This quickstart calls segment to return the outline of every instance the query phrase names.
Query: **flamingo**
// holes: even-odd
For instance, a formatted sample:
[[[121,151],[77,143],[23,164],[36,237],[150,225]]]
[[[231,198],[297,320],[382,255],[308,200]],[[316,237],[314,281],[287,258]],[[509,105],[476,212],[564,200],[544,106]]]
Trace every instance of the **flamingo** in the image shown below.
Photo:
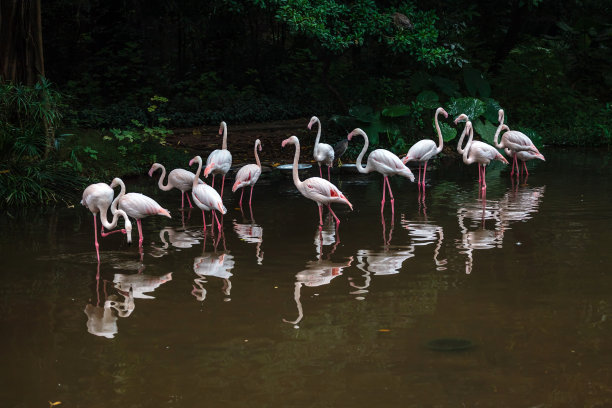
[[[222,174],[223,176],[220,196],[223,197],[224,179],[231,166],[232,162],[232,155],[227,149],[227,125],[223,120],[220,124],[219,135],[223,135],[222,149],[216,149],[208,156],[204,173],[206,179],[211,172],[213,175],[212,186],[214,189],[214,178],[216,174]]]
[[[292,144],[296,146],[293,167],[293,181],[298,190],[303,196],[316,202],[318,206],[320,220],[319,229],[322,230],[323,223],[322,216],[322,205],[326,205],[336,221],[337,227],[340,223],[340,221],[331,208],[331,203],[343,203],[348,205],[352,211],[352,205],[349,201],[336,186],[327,180],[320,177],[312,177],[307,179],[302,182],[299,178],[298,171],[298,164],[300,152],[300,145],[299,140],[296,136],[292,136],[282,141],[282,148],[288,144]]]
[[[202,214],[204,226],[204,233],[206,229],[205,211],[211,211],[213,216],[217,222],[220,233],[221,231],[221,225],[214,212],[214,210],[218,210],[221,214],[225,214],[227,210],[222,201],[221,197],[215,189],[205,183],[198,184],[196,180],[199,180],[199,176],[202,168],[202,161],[201,156],[196,156],[190,160],[189,165],[192,166],[196,161],[198,164],[198,169],[196,172],[192,187],[192,196],[197,207],[202,210]],[[214,222],[211,221],[213,229],[214,231]]]
[[[330,169],[333,165],[334,157],[334,148],[328,144],[324,143],[319,143],[320,138],[321,134],[321,124],[319,119],[315,116],[313,116],[310,121],[307,127],[308,127],[309,131],[315,123],[318,123],[318,129],[314,147],[313,152],[314,159],[318,162],[320,173],[321,179],[322,177],[321,165],[324,164],[328,166],[328,180],[330,180]]]
[[[377,149],[370,153],[367,160],[367,165],[363,168],[361,162],[369,144],[368,136],[362,129],[357,128],[348,134],[347,138],[350,141],[354,135],[362,135],[365,141],[364,146],[357,159],[356,166],[359,172],[365,174],[374,171],[381,173],[383,176],[383,195],[381,203],[381,216],[383,212],[385,200],[385,187],[388,187],[391,198],[392,215],[394,216],[394,197],[388,180],[388,176],[399,175],[410,179],[414,183],[414,174],[402,162],[396,155],[385,149]]]
[[[523,133],[518,131],[511,131],[504,123],[504,112],[502,108],[498,112],[499,125],[494,136],[494,146],[500,149],[508,149],[514,152],[519,152],[526,151],[531,152],[536,155],[542,155],[529,137]],[[515,164],[518,171],[517,155],[508,155],[513,158],[513,163],[511,177],[514,173]],[[501,144],[498,141],[499,135],[504,126],[506,131],[502,136]]]
[[[104,228],[111,230],[116,227],[120,216],[124,217],[124,224],[125,228],[119,231],[127,235],[127,242],[131,244],[131,236],[132,226],[127,214],[123,211],[119,211],[113,214],[113,220],[109,223],[107,217],[108,208],[111,207],[114,195],[113,187],[115,187],[115,181],[121,179],[115,178],[110,186],[104,183],[98,183],[89,185],[84,191],[82,197],[81,204],[86,207],[92,212],[94,219],[94,228],[95,246],[97,254],[97,259],[100,263],[99,246],[97,235],[97,215],[99,212],[102,225],[101,235],[104,237],[111,233],[104,233]]]
[[[139,233],[139,248],[141,247],[144,239],[143,236],[141,223],[141,219],[153,215],[160,215],[172,218],[168,210],[163,208],[153,199],[145,195],[138,193],[131,193],[125,194],[125,185],[121,179],[116,178],[112,181],[121,186],[121,190],[118,196],[112,202],[111,210],[114,214],[119,210],[123,210],[129,216],[136,219]]]
[[[455,120],[455,124],[457,124],[459,120],[466,119],[466,128],[462,134],[458,144],[458,152],[463,154],[463,160],[465,164],[471,164],[477,161],[479,170],[479,184],[482,184],[481,190],[486,190],[486,166],[493,160],[498,160],[508,165],[508,162],[492,145],[478,141],[473,141],[473,128],[471,123],[468,119],[467,115],[462,114]],[[466,134],[469,133],[469,137],[468,141],[463,149],[461,149],[461,145]]]
[[[242,200],[244,191],[244,187],[250,186],[251,188],[249,202],[249,206],[251,206],[252,195],[254,186],[261,174],[261,165],[257,150],[261,151],[262,149],[260,139],[255,140],[254,153],[257,164],[249,164],[240,168],[236,176],[236,180],[231,191],[234,192],[239,188],[243,188],[240,199],[240,207],[242,207]]]
[[[443,139],[438,120],[438,116],[441,112],[446,119],[448,117],[448,113],[441,107],[436,110],[435,117],[435,124],[439,139],[439,143],[438,147],[433,140],[428,139],[420,140],[410,148],[406,156],[401,160],[405,164],[410,161],[419,161],[419,174],[418,185],[421,186],[421,182],[424,190],[425,186],[425,176],[428,160],[434,157],[442,151],[443,147]],[[424,162],[424,167],[422,181],[421,180],[421,166]]]
[[[154,163],[148,173],[151,178],[155,171],[160,168],[162,169],[162,173],[159,179],[158,184],[159,188],[164,191],[169,191],[173,188],[177,188],[181,191],[182,201],[182,210],[184,207],[184,198],[187,196],[189,207],[193,209],[193,207],[188,194],[186,194],[192,187],[192,185],[195,174],[190,171],[178,168],[173,170],[169,173],[166,185],[162,184],[166,175],[166,169],[161,163]],[[198,183],[203,183],[200,179]]]
[[[539,159],[545,161],[544,156],[538,153],[534,153],[531,151],[520,151],[516,152],[506,148],[504,148],[506,155],[511,158],[520,160],[523,164],[523,168],[527,176],[529,175],[526,164],[527,161],[535,159]],[[514,172],[514,160],[512,169],[511,176],[513,176]],[[517,164],[517,174],[519,171],[519,167]]]

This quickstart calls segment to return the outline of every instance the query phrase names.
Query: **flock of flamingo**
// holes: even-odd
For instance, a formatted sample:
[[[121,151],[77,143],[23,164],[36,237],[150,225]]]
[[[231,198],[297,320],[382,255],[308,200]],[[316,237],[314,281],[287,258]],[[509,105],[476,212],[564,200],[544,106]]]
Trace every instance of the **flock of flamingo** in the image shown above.
[[[200,179],[203,163],[201,156],[196,156],[189,162],[189,166],[197,165],[196,173],[182,169],[174,169],[166,176],[166,169],[160,163],[154,163],[148,173],[151,177],[156,170],[161,169],[158,185],[161,190],[168,191],[175,188],[181,191],[181,208],[185,207],[184,200],[186,195],[189,206],[194,208],[188,194],[190,189],[193,202],[202,212],[204,228],[206,233],[206,210],[211,212],[211,227],[213,231],[216,222],[220,234],[222,229],[217,213],[225,214],[227,210],[222,201],[225,177],[232,165],[232,156],[227,147],[227,124],[221,121],[219,132],[223,137],[222,148],[215,150],[208,156],[204,170],[205,179],[212,173],[212,182],[210,186]],[[132,227],[130,217],[136,220],[139,234],[139,247],[142,247],[143,237],[141,220],[147,216],[159,215],[171,218],[170,212],[148,196],[138,193],[126,193],[126,186],[120,178],[114,178],[110,185],[99,183],[90,185],[84,190],[81,203],[90,210],[94,218],[94,233],[97,258],[100,263],[97,223],[97,214],[100,214],[102,238],[117,232],[125,234],[130,244]],[[461,114],[454,120],[455,125],[464,120],[465,125],[457,146],[465,164],[477,163],[479,170],[479,184],[482,192],[486,191],[486,166],[494,160],[509,164],[496,148],[503,149],[513,160],[511,176],[519,175],[519,159],[527,172],[526,161],[534,159],[546,160],[527,135],[517,131],[511,131],[504,123],[504,112],[500,109],[498,113],[499,125],[494,136],[494,146],[473,139],[473,127],[467,115]],[[440,113],[447,119],[448,113],[441,107],[436,110],[434,120],[438,137],[438,146],[432,139],[421,140],[412,146],[405,157],[401,159],[393,153],[384,149],[376,149],[369,154],[366,165],[361,164],[369,145],[368,136],[360,127],[349,133],[344,146],[355,136],[363,136],[364,145],[356,161],[356,169],[361,173],[379,172],[383,177],[383,192],[381,204],[381,215],[384,209],[386,188],[389,190],[392,213],[394,217],[394,198],[388,178],[394,175],[403,176],[414,182],[415,178],[412,172],[405,164],[411,161],[419,162],[418,188],[425,190],[425,177],[428,161],[443,150],[443,138],[438,119]],[[331,208],[332,203],[346,204],[352,210],[353,206],[345,196],[330,180],[330,171],[337,152],[328,144],[319,142],[321,135],[321,122],[314,115],[308,125],[308,130],[318,123],[318,130],[313,151],[314,160],[319,164],[320,177],[311,177],[301,182],[299,176],[300,141],[295,135],[282,141],[282,146],[295,145],[292,175],[295,186],[302,195],[316,203],[319,211],[319,230],[323,227],[322,206],[326,205],[338,226],[341,222]],[[262,150],[261,143],[257,138],[254,148],[256,164],[246,164],[237,172],[232,192],[242,189],[240,200],[241,207],[245,187],[250,187],[249,207],[252,203],[253,189],[261,174],[261,163],[257,152]],[[220,192],[214,189],[215,175],[222,175]],[[321,165],[328,165],[328,179],[323,178]],[[124,218],[124,229],[116,229],[120,217]],[[120,185],[120,192],[115,198],[113,189]],[[110,222],[107,215],[109,207],[113,216]],[[466,134],[469,139],[462,148]]]

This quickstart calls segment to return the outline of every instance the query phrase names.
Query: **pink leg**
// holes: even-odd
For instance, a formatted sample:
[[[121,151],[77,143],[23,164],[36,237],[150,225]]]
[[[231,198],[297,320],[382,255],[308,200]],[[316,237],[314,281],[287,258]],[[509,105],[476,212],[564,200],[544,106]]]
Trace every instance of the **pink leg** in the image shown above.
[[[185,192],[182,191],[181,193],[182,201],[181,209],[185,208],[184,207],[184,202]]]
[[[141,223],[141,219],[137,219],[137,223],[139,234],[139,247],[142,247],[143,239],[144,241],[142,230]]]
[[[526,163],[527,162],[523,161],[523,164],[525,171],[526,174],[528,177],[529,173],[527,169]]]
[[[322,207],[319,203],[318,205],[319,215],[320,220],[319,229],[321,232],[323,223],[322,216]]]
[[[482,167],[483,171],[483,178],[482,176],[483,184],[482,189],[486,191],[486,166],[483,165]]]
[[[519,176],[519,167],[518,162],[517,155],[515,154],[513,162],[513,166],[516,165],[516,172],[517,174],[516,173],[517,179]]]
[[[331,207],[328,203],[328,208],[330,212],[335,219],[336,221],[336,222],[337,227],[340,223],[340,221],[331,208]]]
[[[217,223],[219,233],[221,233],[221,225],[218,219],[214,210],[212,210],[212,215],[213,213],[214,218]]]
[[[322,178],[322,174],[321,165],[319,162],[320,177]]]
[[[332,180],[330,178],[330,166],[328,166],[328,181]]]
[[[252,184],[251,187],[249,202],[249,206],[251,207],[251,206],[253,191],[254,186]]]
[[[240,208],[242,208],[242,203],[244,190],[244,186],[241,190],[240,204]]]
[[[97,238],[97,218],[95,213],[93,214],[94,220],[94,229],[95,245],[97,256],[98,263],[100,262],[99,249],[99,244]]]
[[[221,198],[223,197],[223,193],[224,185],[225,176],[224,174],[222,179],[221,194]]]
[[[424,166],[423,177],[422,186],[423,184],[423,189],[425,189],[425,178],[427,166],[427,162],[425,162]]]
[[[389,190],[389,192],[391,199],[392,215],[392,221],[394,218],[394,199],[392,191],[390,185],[390,183],[387,177],[385,177],[386,183]]]
[[[419,167],[418,182],[418,186],[421,186],[421,162],[419,162]]]
[[[187,198],[190,208],[193,208],[192,204],[189,197],[189,193],[185,193],[187,197]]]
[[[203,225],[204,236],[206,236],[206,227],[205,212],[206,211],[202,210]]]
[[[383,213],[385,200],[386,188],[386,176],[384,176],[383,179],[383,195],[381,203],[381,216]]]

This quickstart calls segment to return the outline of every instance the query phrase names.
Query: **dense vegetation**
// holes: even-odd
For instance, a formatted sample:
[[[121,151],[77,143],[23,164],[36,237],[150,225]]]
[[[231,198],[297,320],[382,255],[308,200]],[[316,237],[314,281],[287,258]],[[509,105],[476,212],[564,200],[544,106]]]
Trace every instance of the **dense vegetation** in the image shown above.
[[[3,206],[54,201],[74,194],[89,177],[108,178],[109,174],[141,173],[155,158],[180,166],[185,154],[162,146],[171,128],[216,124],[222,119],[234,124],[317,115],[330,119],[330,131],[339,137],[358,124],[373,138],[372,142],[402,152],[416,140],[430,135],[433,110],[442,105],[453,115],[466,110],[474,120],[476,132],[484,139],[491,137],[499,107],[506,109],[507,123],[548,145],[610,146],[612,70],[612,24],[606,19],[612,12],[610,2],[569,0],[510,0],[502,2],[449,2],[342,0],[151,0],[147,1],[87,0],[22,1],[22,21],[8,21],[0,27],[0,34],[11,34],[1,47],[0,142],[0,192]],[[36,67],[40,79],[35,83],[25,67],[31,59],[41,62]],[[34,43],[23,43],[31,53],[19,53],[20,33]],[[19,15],[8,11],[15,1],[0,5],[3,16]],[[444,126],[444,139],[453,140],[456,131]],[[37,10],[43,30],[36,30]]]

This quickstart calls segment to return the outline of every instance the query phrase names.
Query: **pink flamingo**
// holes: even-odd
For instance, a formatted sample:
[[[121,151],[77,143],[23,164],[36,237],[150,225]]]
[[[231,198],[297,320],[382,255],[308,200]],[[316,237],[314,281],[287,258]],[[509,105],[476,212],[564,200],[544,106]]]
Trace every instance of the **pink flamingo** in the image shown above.
[[[420,140],[410,148],[406,156],[401,160],[405,164],[410,161],[419,161],[419,174],[418,185],[425,187],[425,176],[428,160],[434,157],[442,151],[443,147],[443,139],[438,120],[438,116],[441,112],[446,119],[448,117],[448,113],[441,107],[436,110],[435,117],[435,124],[439,139],[439,143],[438,147],[433,140],[428,139]],[[424,167],[422,181],[421,180],[421,166],[424,162]]]
[[[262,171],[259,157],[257,152],[262,150],[260,139],[255,140],[254,153],[257,164],[248,164],[240,168],[236,176],[236,180],[232,188],[232,192],[235,192],[237,189],[242,188],[240,200],[240,207],[242,207],[242,200],[245,187],[250,186],[251,188],[249,202],[250,207],[251,203],[254,185],[258,180]]]
[[[110,186],[104,183],[98,183],[90,185],[84,190],[81,202],[82,205],[86,207],[92,212],[94,219],[94,228],[95,246],[97,254],[97,259],[100,263],[99,246],[97,235],[97,215],[99,212],[102,225],[101,235],[104,237],[111,233],[104,233],[104,228],[111,230],[116,227],[120,216],[124,218],[125,228],[119,231],[127,235],[127,242],[131,244],[131,236],[132,226],[127,214],[123,211],[114,212],[112,221],[108,223],[107,214],[109,207],[111,207],[114,195],[113,187],[117,186],[116,181],[121,179],[115,178]]]
[[[523,168],[527,176],[529,175],[527,168],[526,162],[530,160],[538,159],[544,161],[546,160],[543,155],[529,151],[520,151],[516,152],[509,149],[505,147],[505,153],[511,158],[520,160],[523,164]],[[514,172],[514,160],[513,165],[511,176],[513,176]],[[519,171],[519,167],[517,164],[517,174]]]
[[[498,160],[508,165],[508,162],[492,145],[478,141],[473,141],[473,128],[471,123],[468,119],[467,115],[462,114],[455,120],[455,124],[457,124],[459,120],[466,120],[466,128],[462,134],[457,147],[458,152],[463,154],[463,160],[465,164],[478,163],[479,173],[479,184],[482,184],[482,190],[486,190],[486,166],[493,160]],[[466,134],[469,133],[469,137],[468,141],[463,149],[461,149],[461,145]]]
[[[334,149],[329,144],[323,143],[319,143],[321,135],[321,124],[319,119],[315,116],[313,116],[310,121],[307,127],[308,127],[309,131],[316,122],[318,125],[318,129],[314,147],[313,152],[314,159],[318,162],[320,172],[320,176],[322,179],[322,174],[321,165],[323,164],[328,166],[328,180],[330,180],[330,169],[333,164],[335,154]]]
[[[189,207],[193,208],[192,204],[189,198],[189,194],[185,194],[192,188],[192,185],[195,174],[190,171],[178,168],[173,170],[169,173],[166,185],[163,184],[166,174],[166,169],[162,164],[154,163],[148,173],[151,178],[154,172],[161,167],[162,172],[158,182],[159,188],[164,191],[169,191],[174,188],[181,190],[182,202],[182,210],[184,207],[184,198],[187,196]],[[201,179],[199,182],[202,183]]]
[[[529,137],[522,132],[509,130],[508,126],[504,124],[504,112],[502,108],[498,112],[499,125],[494,136],[494,146],[500,149],[508,149],[511,151],[516,152],[529,151],[536,155],[540,155],[544,158]],[[518,170],[517,155],[508,156],[513,157],[513,163],[511,177],[514,173],[514,167],[516,166],[518,176]],[[504,126],[506,131],[502,136],[501,143],[498,142],[499,135]]]
[[[216,174],[222,174],[223,176],[220,196],[223,196],[224,181],[227,173],[230,169],[232,162],[232,155],[227,149],[227,125],[223,120],[220,124],[219,135],[223,135],[222,149],[217,149],[211,152],[207,159],[204,175],[206,179],[211,172],[213,174],[212,185],[214,189],[214,178]]]
[[[362,159],[369,145],[369,141],[366,133],[361,128],[357,128],[348,134],[347,138],[350,141],[354,135],[359,135],[363,136],[365,143],[363,148],[357,159],[356,166],[358,171],[365,174],[374,171],[378,172],[383,175],[383,195],[381,203],[381,216],[383,212],[385,200],[385,188],[388,187],[391,200],[392,214],[394,217],[394,199],[388,178],[389,176],[398,175],[408,178],[414,183],[414,176],[410,169],[404,165],[400,159],[396,155],[385,149],[377,149],[369,154],[366,167],[362,167]]]
[[[217,193],[215,189],[205,183],[197,184],[202,167],[202,160],[200,156],[196,156],[190,160],[189,165],[192,166],[194,162],[198,162],[198,168],[196,172],[192,187],[192,196],[196,205],[202,210],[202,214],[204,226],[204,233],[206,229],[205,211],[212,211],[212,216],[216,220],[220,233],[221,231],[221,225],[214,212],[214,210],[218,210],[221,214],[225,214],[227,210],[222,201],[221,196]],[[213,230],[214,232],[214,221],[211,220]]]
[[[307,179],[302,182],[299,178],[298,171],[298,166],[300,151],[300,145],[299,140],[296,136],[292,136],[282,141],[282,148],[288,144],[292,144],[296,146],[293,167],[293,181],[298,190],[303,196],[316,202],[318,206],[320,220],[319,229],[322,230],[323,223],[322,216],[322,205],[326,205],[336,221],[336,225],[340,225],[340,221],[331,208],[331,203],[340,203],[347,204],[352,211],[352,205],[349,201],[336,186],[327,180],[320,177],[312,177]]]
[[[129,216],[136,219],[139,233],[139,248],[141,247],[144,239],[143,236],[141,223],[141,219],[153,215],[160,215],[172,218],[168,210],[163,208],[153,199],[145,195],[138,193],[131,193],[125,194],[126,187],[121,179],[115,179],[121,187],[121,190],[119,194],[113,201],[111,208],[113,214],[119,210],[123,210]]]

